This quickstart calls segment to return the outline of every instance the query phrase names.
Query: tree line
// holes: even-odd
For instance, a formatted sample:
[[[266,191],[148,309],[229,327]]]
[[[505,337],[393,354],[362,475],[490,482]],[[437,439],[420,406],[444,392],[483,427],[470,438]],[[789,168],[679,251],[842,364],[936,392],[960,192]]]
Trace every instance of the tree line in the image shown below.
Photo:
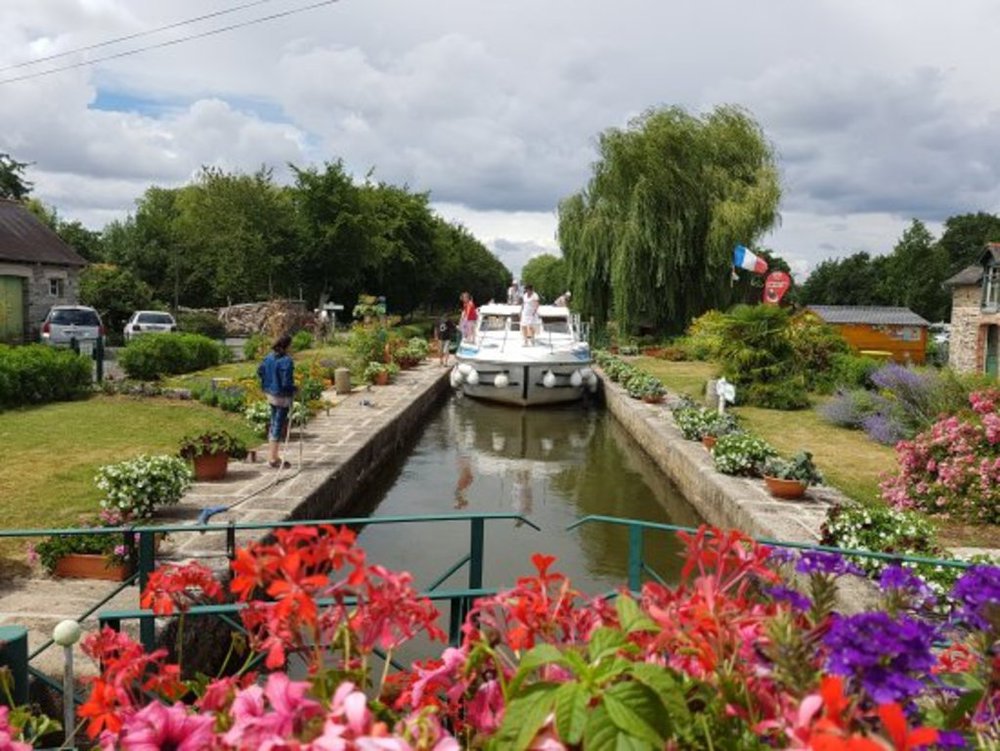
[[[391,313],[407,315],[417,309],[443,309],[455,307],[458,294],[465,289],[481,300],[500,296],[510,282],[510,273],[500,260],[463,227],[445,221],[429,208],[429,195],[367,177],[362,183],[352,178],[340,161],[326,163],[321,167],[293,168],[293,184],[279,185],[267,167],[250,174],[205,167],[193,182],[177,188],[151,187],[136,201],[135,211],[97,231],[61,219],[56,212],[27,197],[32,185],[23,179],[25,164],[0,154],[0,185],[10,196],[24,201],[92,264],[81,281],[82,292],[111,299],[126,296],[128,309],[157,303],[170,306],[211,307],[278,297],[303,298],[314,306],[330,300],[351,309],[360,293],[385,295]]]

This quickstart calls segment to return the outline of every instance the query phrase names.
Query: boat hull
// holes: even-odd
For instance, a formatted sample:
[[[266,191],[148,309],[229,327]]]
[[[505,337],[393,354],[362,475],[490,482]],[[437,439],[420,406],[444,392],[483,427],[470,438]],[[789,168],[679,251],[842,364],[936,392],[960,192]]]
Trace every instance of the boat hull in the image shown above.
[[[519,406],[552,405],[580,400],[591,386],[585,378],[578,386],[573,384],[573,375],[590,366],[588,362],[582,361],[559,363],[530,363],[488,362],[460,359],[453,373],[453,382],[464,395],[475,398]],[[475,369],[478,379],[478,383],[470,383],[466,377],[456,379],[455,373],[460,373],[463,364]],[[506,383],[497,384],[497,376],[502,375],[506,377]],[[548,379],[550,385],[546,386],[546,377],[550,372],[553,377]]]

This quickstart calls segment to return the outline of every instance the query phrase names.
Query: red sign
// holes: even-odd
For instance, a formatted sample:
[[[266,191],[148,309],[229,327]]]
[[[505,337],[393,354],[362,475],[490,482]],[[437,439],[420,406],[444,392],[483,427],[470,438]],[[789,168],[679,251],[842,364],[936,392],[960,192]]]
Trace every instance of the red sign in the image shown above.
[[[777,305],[791,286],[791,279],[789,275],[782,271],[774,271],[766,277],[764,285],[763,303]]]

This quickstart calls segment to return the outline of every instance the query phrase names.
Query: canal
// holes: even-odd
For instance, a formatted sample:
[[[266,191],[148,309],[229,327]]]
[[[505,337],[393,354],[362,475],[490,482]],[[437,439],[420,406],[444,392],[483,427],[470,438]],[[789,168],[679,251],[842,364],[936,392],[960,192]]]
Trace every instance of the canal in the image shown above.
[[[580,404],[559,408],[516,409],[454,396],[430,419],[405,456],[385,470],[380,481],[369,490],[362,503],[376,516],[477,512],[516,512],[531,520],[541,531],[512,520],[487,521],[484,568],[484,587],[511,586],[518,576],[532,573],[530,557],[535,551],[557,556],[556,569],[569,575],[578,589],[591,594],[603,593],[625,583],[628,545],[626,528],[593,523],[568,532],[566,527],[583,515],[600,514],[684,525],[699,525],[699,516],[638,445],[604,408]],[[426,587],[469,550],[469,522],[368,526],[360,539],[371,560],[393,569],[412,571],[418,588]],[[645,556],[648,564],[667,580],[674,579],[680,566],[677,541],[669,534],[647,532]],[[469,579],[464,568],[449,580],[444,588],[465,588]]]

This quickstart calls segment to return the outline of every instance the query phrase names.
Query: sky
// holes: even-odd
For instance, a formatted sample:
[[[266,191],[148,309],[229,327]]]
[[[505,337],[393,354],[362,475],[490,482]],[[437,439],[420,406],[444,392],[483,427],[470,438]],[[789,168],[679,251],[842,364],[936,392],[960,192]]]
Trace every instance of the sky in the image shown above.
[[[469,228],[515,272],[534,254],[557,251],[557,202],[586,186],[600,132],[629,122],[649,107],[678,105],[699,114],[725,103],[743,106],[760,122],[777,155],[782,181],[781,224],[761,241],[787,260],[800,278],[822,260],[856,252],[887,253],[914,217],[938,234],[944,219],[958,213],[1000,210],[1000,60],[991,42],[1000,36],[1000,4],[986,0],[760,0],[616,0],[199,0],[1,0],[0,5],[0,150],[29,163],[36,197],[93,229],[126,215],[149,185],[174,186],[192,180],[203,165],[250,172],[266,163],[286,182],[289,163],[302,166],[340,159],[359,179],[372,170],[376,178],[430,193],[435,211]],[[218,16],[30,65],[25,63],[212,13]],[[214,35],[213,30],[287,12],[285,16]],[[96,59],[153,44],[166,46],[102,62]],[[15,79],[86,61],[94,63],[47,75]],[[198,34],[209,35],[173,45],[174,40]]]

